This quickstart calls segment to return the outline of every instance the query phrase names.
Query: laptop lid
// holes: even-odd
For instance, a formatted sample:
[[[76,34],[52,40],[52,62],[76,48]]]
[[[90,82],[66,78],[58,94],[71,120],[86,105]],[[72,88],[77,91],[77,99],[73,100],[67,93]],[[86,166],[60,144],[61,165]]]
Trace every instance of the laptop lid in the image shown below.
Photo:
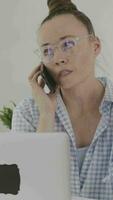
[[[34,133],[15,133],[10,132],[6,133],[0,133],[0,200],[54,200],[71,200],[70,189],[70,182],[69,173],[70,169],[69,160],[69,144],[68,137],[65,133],[59,132],[61,133],[42,133],[38,134]]]

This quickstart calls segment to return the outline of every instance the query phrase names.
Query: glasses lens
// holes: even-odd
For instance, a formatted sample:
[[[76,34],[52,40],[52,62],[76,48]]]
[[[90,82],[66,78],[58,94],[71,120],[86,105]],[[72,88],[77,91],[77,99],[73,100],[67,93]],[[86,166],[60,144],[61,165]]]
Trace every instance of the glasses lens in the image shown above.
[[[49,63],[54,54],[54,49],[50,46],[42,48],[41,47],[41,52],[42,58],[45,63]]]
[[[34,54],[38,56],[39,58],[41,55],[41,53],[39,49],[35,49],[37,50],[34,50]]]
[[[75,45],[75,41],[71,39],[66,39],[66,40],[62,42],[62,49],[65,51],[69,49],[74,47]]]
[[[42,48],[41,51],[43,56],[45,57],[49,57],[53,55],[54,53],[54,52],[53,48],[49,46],[50,47]]]

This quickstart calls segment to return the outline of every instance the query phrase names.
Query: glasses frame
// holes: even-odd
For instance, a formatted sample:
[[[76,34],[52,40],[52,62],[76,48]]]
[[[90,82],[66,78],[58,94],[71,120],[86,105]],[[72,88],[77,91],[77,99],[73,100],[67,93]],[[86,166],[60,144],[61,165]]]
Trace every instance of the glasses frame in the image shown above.
[[[66,52],[62,50],[61,46],[61,42],[65,40],[71,39],[76,42],[76,44],[75,46],[70,48],[71,49],[75,47],[76,47],[76,45],[78,45],[81,40],[87,38],[93,38],[96,36],[92,33],[90,34],[78,36],[72,36],[71,38],[71,36],[64,39],[60,41],[58,41],[52,44],[46,46],[52,46],[52,49],[55,50],[56,48],[60,48],[63,52]],[[45,62],[43,61],[44,59],[43,60],[44,56],[42,55],[42,51],[40,46],[38,49],[34,50],[34,53],[40,58],[43,63],[48,64],[52,62],[51,60],[54,58],[54,54],[52,57],[50,57],[48,62]]]

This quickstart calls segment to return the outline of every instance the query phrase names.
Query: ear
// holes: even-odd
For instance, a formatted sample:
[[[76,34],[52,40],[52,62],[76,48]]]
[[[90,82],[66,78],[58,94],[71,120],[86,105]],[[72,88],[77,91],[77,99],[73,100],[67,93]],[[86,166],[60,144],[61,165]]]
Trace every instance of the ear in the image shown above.
[[[101,44],[100,40],[96,35],[94,39],[93,37],[93,49],[95,56],[98,56],[101,50]]]

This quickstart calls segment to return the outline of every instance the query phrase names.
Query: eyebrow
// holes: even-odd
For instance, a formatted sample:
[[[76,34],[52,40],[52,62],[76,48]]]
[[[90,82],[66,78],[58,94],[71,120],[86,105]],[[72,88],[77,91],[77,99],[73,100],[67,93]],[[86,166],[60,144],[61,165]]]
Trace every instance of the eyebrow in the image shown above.
[[[65,39],[69,37],[77,37],[74,35],[65,35],[67,36],[60,37],[59,40],[61,40]],[[45,43],[41,45],[41,47],[46,46],[51,44],[49,43]]]

